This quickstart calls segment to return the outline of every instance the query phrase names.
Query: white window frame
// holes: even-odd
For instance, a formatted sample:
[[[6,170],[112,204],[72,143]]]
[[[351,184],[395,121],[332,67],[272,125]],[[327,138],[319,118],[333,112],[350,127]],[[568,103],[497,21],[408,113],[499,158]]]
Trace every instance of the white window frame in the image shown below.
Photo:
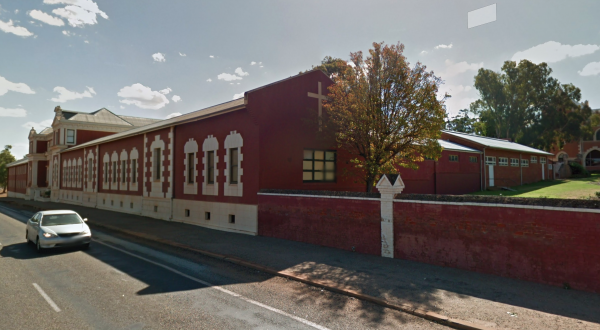
[[[501,166],[506,166],[510,165],[508,163],[508,158],[506,157],[499,157],[498,160],[498,165]]]
[[[224,194],[226,196],[232,196],[243,197],[243,184],[242,179],[243,171],[242,167],[243,155],[242,153],[243,141],[242,135],[235,131],[231,131],[224,141],[224,145],[226,152],[224,156],[224,161],[226,165],[225,173]],[[231,183],[231,166],[230,161],[231,155],[230,153],[232,149],[237,149],[237,170],[238,168],[237,178],[235,178],[236,183]]]
[[[196,195],[198,192],[198,143],[191,137],[184,146],[184,184],[183,186],[184,190],[184,194],[191,194]],[[190,183],[189,172],[190,172],[188,158],[190,154],[193,154],[193,174],[192,183]]]
[[[75,145],[77,141],[77,129],[65,129],[65,144],[68,145]],[[69,136],[68,137],[69,131],[72,131],[73,133],[73,142],[68,142]]]
[[[449,155],[449,161],[452,162],[459,162],[459,156],[456,154],[451,154],[453,155]],[[453,160],[453,157],[456,157],[456,160]]]
[[[537,162],[537,156],[531,156],[531,164],[536,164]]]
[[[202,162],[204,166],[202,174],[203,175],[202,192],[203,195],[218,195],[219,186],[218,182],[219,172],[218,168],[219,156],[218,158],[219,143],[217,139],[212,135],[210,135],[204,140],[202,149],[204,154]],[[214,154],[213,160],[214,172],[213,183],[208,184],[208,152],[213,150]]]
[[[529,167],[529,160],[527,159],[521,159],[521,167]]]
[[[138,169],[139,165],[139,154],[137,148],[134,147],[131,151],[129,156],[130,162],[130,171],[129,190],[132,191],[137,191],[138,189],[139,177],[139,173]],[[134,164],[134,160],[135,162],[135,167]]]
[[[511,158],[510,161],[510,165],[513,167],[519,167],[519,159],[517,158]]]
[[[546,164],[546,157],[540,157],[540,163],[542,164]]]
[[[496,165],[496,157],[494,156],[485,156],[485,165]]]

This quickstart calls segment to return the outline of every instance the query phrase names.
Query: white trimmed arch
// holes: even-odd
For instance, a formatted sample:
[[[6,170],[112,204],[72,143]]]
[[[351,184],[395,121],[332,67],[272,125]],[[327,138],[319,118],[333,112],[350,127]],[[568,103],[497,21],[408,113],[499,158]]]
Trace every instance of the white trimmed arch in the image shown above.
[[[194,195],[198,193],[198,168],[197,170],[198,162],[198,143],[191,137],[184,146],[184,194],[194,194]],[[188,157],[189,154],[193,154],[192,159],[193,157],[192,183],[189,184],[190,178],[188,178],[190,170],[188,167],[189,166]]]

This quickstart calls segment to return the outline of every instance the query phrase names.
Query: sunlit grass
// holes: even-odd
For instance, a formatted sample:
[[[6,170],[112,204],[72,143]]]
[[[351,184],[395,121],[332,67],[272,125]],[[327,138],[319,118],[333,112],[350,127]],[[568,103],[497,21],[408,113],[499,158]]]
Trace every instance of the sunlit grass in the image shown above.
[[[548,180],[510,188],[517,191],[510,191],[504,190],[476,192],[470,195],[495,195],[537,198],[552,198],[581,199],[596,198],[596,192],[600,192],[600,174],[592,174],[592,176],[587,178],[575,178],[563,180]]]

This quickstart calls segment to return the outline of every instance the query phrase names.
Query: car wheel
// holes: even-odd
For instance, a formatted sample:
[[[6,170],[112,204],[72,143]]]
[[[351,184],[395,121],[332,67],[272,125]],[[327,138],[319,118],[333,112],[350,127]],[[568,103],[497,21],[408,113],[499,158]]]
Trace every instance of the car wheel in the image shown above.
[[[82,250],[89,250],[90,246],[90,243],[87,243],[82,246]]]
[[[30,240],[28,235],[28,231],[26,231],[26,240],[27,244],[30,244]]]
[[[37,252],[41,254],[43,251],[43,250],[40,245],[39,238],[37,238],[36,241],[36,248]]]

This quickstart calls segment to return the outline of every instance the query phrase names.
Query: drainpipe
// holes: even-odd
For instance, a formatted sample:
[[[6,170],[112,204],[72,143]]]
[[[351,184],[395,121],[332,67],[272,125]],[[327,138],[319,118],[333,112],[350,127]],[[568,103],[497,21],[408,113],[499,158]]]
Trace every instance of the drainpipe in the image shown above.
[[[485,151],[487,147],[484,147],[483,152],[483,157],[481,161],[482,167],[481,176],[480,174],[481,180],[481,190],[484,191],[486,187],[483,187],[486,185],[485,180]]]
[[[520,177],[521,185],[523,185],[523,174],[522,169],[523,171],[522,160],[522,154],[520,154],[520,165],[519,163],[520,169]]]

